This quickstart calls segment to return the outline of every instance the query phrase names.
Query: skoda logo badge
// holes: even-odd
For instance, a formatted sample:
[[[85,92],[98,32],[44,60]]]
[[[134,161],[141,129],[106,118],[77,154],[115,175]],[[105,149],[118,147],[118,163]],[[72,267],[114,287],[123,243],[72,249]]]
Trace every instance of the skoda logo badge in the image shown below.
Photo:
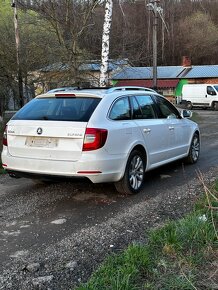
[[[37,130],[37,134],[40,135],[41,135],[43,131],[42,128],[39,127]]]

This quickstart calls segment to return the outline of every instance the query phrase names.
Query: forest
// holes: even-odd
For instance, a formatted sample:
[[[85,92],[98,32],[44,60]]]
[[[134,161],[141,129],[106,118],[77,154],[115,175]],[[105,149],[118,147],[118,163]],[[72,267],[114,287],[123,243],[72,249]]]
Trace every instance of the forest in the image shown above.
[[[70,69],[67,77],[79,82],[81,73],[78,68],[84,61],[101,59],[102,32],[103,26],[105,1],[95,0],[17,0],[17,4],[20,44],[20,65],[22,72],[22,79],[25,86],[31,86],[33,81],[30,77],[31,73],[43,67],[57,63],[69,64]],[[162,17],[158,18],[157,46],[158,56],[157,61],[159,65],[180,65],[183,55],[189,56],[193,64],[199,65],[208,64],[218,64],[218,0],[159,0],[158,5],[163,9]],[[110,40],[110,59],[128,59],[130,66],[152,66],[152,33],[153,15],[146,5],[151,1],[131,0],[113,0],[113,13]],[[18,94],[16,49],[14,23],[14,11],[10,0],[0,0],[0,86],[1,110],[3,110],[9,93],[15,96]]]

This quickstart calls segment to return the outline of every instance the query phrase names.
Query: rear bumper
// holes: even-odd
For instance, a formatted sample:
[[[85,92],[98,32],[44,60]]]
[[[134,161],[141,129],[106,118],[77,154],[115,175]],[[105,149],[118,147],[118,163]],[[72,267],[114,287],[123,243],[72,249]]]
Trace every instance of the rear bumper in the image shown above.
[[[2,154],[2,160],[3,166],[7,172],[14,174],[18,177],[41,178],[45,178],[46,176],[50,178],[58,177],[62,178],[85,177],[94,183],[109,182],[114,182],[120,180],[122,177],[124,172],[126,160],[126,156],[109,155],[105,158],[98,158],[98,154],[94,154],[89,152],[83,154],[79,161],[68,161],[46,160],[40,159],[22,158],[16,157],[9,155],[6,148],[4,148]]]
[[[23,178],[37,179],[41,180],[52,181],[70,180],[72,178],[78,178],[85,179],[82,177],[76,177],[64,176],[48,174],[44,174],[25,172],[14,170],[9,169],[5,169],[6,171],[11,177],[16,178],[20,178],[25,177]]]

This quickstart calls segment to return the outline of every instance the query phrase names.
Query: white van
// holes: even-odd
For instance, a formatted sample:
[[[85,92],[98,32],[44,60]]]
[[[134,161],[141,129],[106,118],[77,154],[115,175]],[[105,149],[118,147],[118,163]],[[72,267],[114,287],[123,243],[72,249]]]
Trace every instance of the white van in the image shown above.
[[[186,84],[188,85],[183,85],[182,92],[182,103],[185,104],[188,109],[191,109],[196,106],[198,107],[207,108],[209,107],[218,110],[218,84]]]

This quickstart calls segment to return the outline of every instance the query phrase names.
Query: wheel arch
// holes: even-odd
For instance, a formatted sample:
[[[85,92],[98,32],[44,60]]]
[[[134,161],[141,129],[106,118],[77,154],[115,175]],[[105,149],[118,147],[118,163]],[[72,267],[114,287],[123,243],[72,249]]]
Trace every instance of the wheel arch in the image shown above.
[[[190,142],[190,146],[192,141],[192,140],[195,134],[197,134],[199,138],[199,141],[201,141],[201,138],[199,129],[196,129],[191,136]]]
[[[143,145],[139,144],[134,145],[129,152],[126,164],[125,163],[125,168],[123,173],[118,181],[114,183],[116,188],[118,192],[128,194],[135,194],[139,192],[140,190],[144,185],[144,175],[147,168],[147,154],[145,149]],[[131,179],[130,176],[130,162],[132,162],[133,158],[134,157],[138,155],[141,159],[143,159],[144,166],[142,164],[138,163],[141,166],[139,167],[143,166],[144,170],[140,172],[134,173],[134,169],[131,173]],[[131,180],[132,178],[136,180],[136,182],[132,182],[135,184],[135,185],[131,185]],[[138,188],[135,188],[135,186],[137,182],[138,184],[137,179],[140,183]],[[138,174],[143,176],[142,180],[138,177],[136,177],[136,175],[138,176]]]
[[[128,157],[128,159],[132,151],[133,152],[135,150],[137,150],[141,152],[144,156],[145,158],[145,162],[146,168],[147,170],[148,158],[147,152],[144,146],[140,144],[138,144],[134,146],[130,151]]]
[[[193,137],[195,133],[196,134],[200,137],[200,133],[199,130],[195,130],[193,135]]]
[[[189,164],[193,164],[196,163],[199,158],[199,156],[201,145],[200,132],[197,128],[193,133],[193,135],[192,135],[190,144],[188,152],[187,157],[184,158],[185,162]],[[196,144],[192,145],[193,143],[194,137],[196,136],[196,134],[199,142],[197,145]],[[199,149],[195,148],[194,147],[197,146],[198,148]],[[193,146],[193,149],[192,147]]]
[[[145,167],[147,171],[148,161],[148,157],[147,152],[145,148],[142,144],[135,144],[129,151],[126,157],[125,165],[124,163],[123,166],[122,172],[119,179],[121,179],[123,177],[127,163],[130,155],[134,150],[138,150],[138,151],[142,152],[145,158]]]

